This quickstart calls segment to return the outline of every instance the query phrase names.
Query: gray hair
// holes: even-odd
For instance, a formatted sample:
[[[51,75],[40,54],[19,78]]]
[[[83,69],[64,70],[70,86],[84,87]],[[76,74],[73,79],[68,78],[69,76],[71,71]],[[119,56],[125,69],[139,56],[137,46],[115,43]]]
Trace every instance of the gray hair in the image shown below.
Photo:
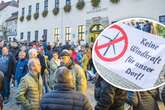
[[[31,49],[30,49],[28,53],[30,58],[36,58],[38,54],[37,50],[33,48]]]
[[[40,60],[37,58],[31,58],[33,59],[29,59],[28,63],[28,67],[29,71],[31,71],[31,67],[34,66],[35,62]]]

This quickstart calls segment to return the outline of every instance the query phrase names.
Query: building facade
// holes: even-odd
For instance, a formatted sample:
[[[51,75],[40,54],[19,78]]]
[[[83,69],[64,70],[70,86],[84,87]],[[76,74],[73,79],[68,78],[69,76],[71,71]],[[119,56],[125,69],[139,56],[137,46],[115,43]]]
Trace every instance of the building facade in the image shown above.
[[[13,0],[8,2],[1,1],[0,6],[0,38],[5,37],[6,37],[7,29],[6,25],[6,21],[12,14],[13,13],[17,11],[18,11],[18,5],[16,1]]]
[[[160,16],[165,15],[165,10],[164,3],[165,5],[165,0],[117,0],[120,2],[115,3],[111,2],[114,0],[100,0],[99,4],[98,2],[93,3],[89,0],[19,0],[18,27],[18,32],[17,39],[23,41],[25,40],[30,42],[35,40],[37,41],[45,39],[48,42],[62,42],[63,44],[66,42],[94,42],[98,34],[108,25],[112,23],[125,18],[134,17],[144,17],[153,19],[158,21]]]
[[[5,22],[7,29],[7,33],[6,33],[8,40],[14,40],[16,38],[17,34],[17,23],[18,19],[17,21],[18,16],[18,12],[16,12],[12,13],[12,15],[5,21],[6,23]]]

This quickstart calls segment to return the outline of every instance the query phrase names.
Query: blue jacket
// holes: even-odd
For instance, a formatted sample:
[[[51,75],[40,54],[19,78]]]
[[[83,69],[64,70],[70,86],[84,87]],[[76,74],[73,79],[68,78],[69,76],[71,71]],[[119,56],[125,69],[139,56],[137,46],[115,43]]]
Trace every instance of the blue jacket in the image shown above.
[[[82,67],[82,60],[83,56],[82,52],[78,52],[77,56],[77,60]]]
[[[18,85],[22,77],[26,75],[28,71],[28,66],[27,68],[28,60],[26,59],[21,59],[23,60],[18,60],[16,67],[16,71],[15,78],[18,83]]]

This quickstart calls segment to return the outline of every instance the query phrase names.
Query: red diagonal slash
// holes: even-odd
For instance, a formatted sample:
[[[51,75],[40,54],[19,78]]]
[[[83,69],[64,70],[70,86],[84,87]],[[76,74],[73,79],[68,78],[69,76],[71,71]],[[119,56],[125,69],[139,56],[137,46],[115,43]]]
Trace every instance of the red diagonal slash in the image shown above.
[[[115,61],[119,59],[123,56],[126,51],[128,47],[128,38],[126,33],[121,27],[117,25],[114,25],[109,28],[111,29],[115,29],[121,32],[122,37],[115,39],[107,43],[100,45],[98,45],[98,40],[97,40],[94,48],[97,56],[102,60],[105,61],[110,62]],[[99,50],[103,48],[105,48],[115,44],[115,43],[122,42],[120,41],[124,41],[124,47],[121,52],[121,54],[120,52],[117,56],[113,57],[109,56],[109,58],[104,56]]]
[[[120,38],[114,40],[105,44],[101,45],[98,46],[98,39],[96,43],[97,49],[101,49],[112,45],[121,41],[124,40],[124,37],[120,37]]]

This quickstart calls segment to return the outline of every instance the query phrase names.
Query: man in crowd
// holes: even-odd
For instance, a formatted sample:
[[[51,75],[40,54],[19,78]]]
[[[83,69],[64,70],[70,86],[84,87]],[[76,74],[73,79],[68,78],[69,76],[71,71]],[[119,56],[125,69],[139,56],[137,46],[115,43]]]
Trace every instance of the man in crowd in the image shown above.
[[[2,93],[3,99],[4,97],[4,102],[5,104],[8,103],[9,96],[10,94],[10,83],[11,77],[15,72],[15,60],[13,56],[9,54],[9,51],[7,47],[3,47],[2,50],[2,55],[0,57],[0,72],[1,70],[4,74],[4,87]]]
[[[99,76],[95,85],[95,98],[97,102],[96,107],[95,105],[95,110],[124,110],[124,105],[127,99],[127,91],[124,91],[115,87],[114,87],[105,81]]]
[[[91,104],[89,102],[86,96],[79,92],[75,91],[74,90],[74,78],[72,73],[70,73],[70,70],[64,66],[60,67],[59,67],[56,72],[56,76],[55,81],[56,81],[55,90],[48,93],[43,96],[41,101],[40,110],[92,110]]]
[[[46,79],[47,81],[47,77],[48,71],[46,74],[47,69],[47,65],[48,66],[46,62],[46,57],[48,57],[44,55],[44,49],[45,48],[41,47],[39,48],[38,49],[38,58],[40,62],[41,66],[41,74],[43,82],[44,87],[46,94],[49,90],[48,85]]]
[[[15,78],[17,87],[18,86],[22,77],[23,77],[27,74],[28,70],[27,63],[28,65],[28,60],[26,58],[26,53],[24,51],[20,51],[19,54],[19,60],[17,62],[16,69]]]
[[[24,110],[39,110],[40,99],[41,99],[43,92],[43,87],[41,75],[40,76],[41,68],[40,62],[37,58],[33,58],[29,60],[28,65],[29,73],[24,76],[21,80],[17,93],[16,98],[17,103],[20,104],[21,104],[21,109]]]
[[[62,60],[62,64],[68,67],[68,69],[70,69],[75,79],[75,87],[77,88],[74,88],[78,91],[83,92],[81,93],[86,94],[87,88],[87,78],[86,80],[85,72],[83,70],[79,65],[74,63],[73,59],[72,59],[68,50],[63,50],[61,54]]]

